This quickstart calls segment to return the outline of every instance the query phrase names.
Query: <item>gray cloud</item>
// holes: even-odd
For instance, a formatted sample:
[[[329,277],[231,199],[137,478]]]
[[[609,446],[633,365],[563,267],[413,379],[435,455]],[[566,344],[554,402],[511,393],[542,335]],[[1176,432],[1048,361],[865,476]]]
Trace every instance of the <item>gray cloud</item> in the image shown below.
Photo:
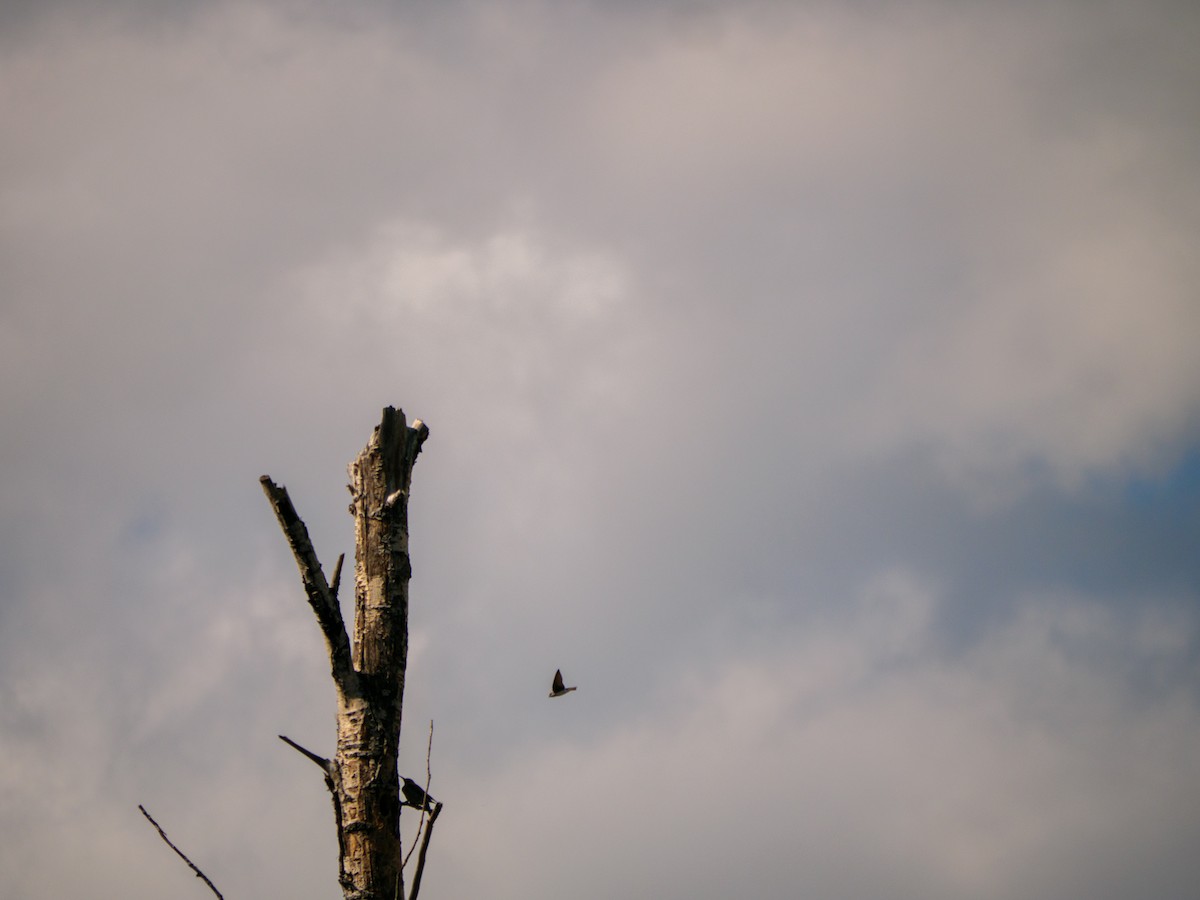
[[[70,4],[7,7],[0,67],[6,135],[0,161],[0,510],[0,870],[20,896],[162,896],[188,878],[135,811],[143,801],[226,892],[324,896],[333,885],[332,825],[319,781],[273,737],[283,731],[318,749],[330,737],[332,702],[318,634],[255,478],[266,471],[289,486],[326,562],[351,549],[342,473],[386,403],[432,424],[413,492],[414,628],[404,767],[422,768],[426,721],[435,718],[434,793],[445,802],[425,893],[714,894],[960,897],[1187,895],[1197,872],[1182,835],[1194,829],[1197,566],[1195,284],[1195,15],[1179,7],[863,5],[421,5],[341,11],[316,5],[177,5],[148,17],[137,3],[101,15]],[[548,709],[545,682],[559,665],[581,690]]]

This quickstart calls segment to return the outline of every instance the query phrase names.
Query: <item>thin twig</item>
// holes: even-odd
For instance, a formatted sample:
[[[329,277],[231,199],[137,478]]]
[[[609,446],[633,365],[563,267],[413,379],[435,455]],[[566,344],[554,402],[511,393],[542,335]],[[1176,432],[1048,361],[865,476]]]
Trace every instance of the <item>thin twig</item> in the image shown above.
[[[424,787],[426,802],[422,803],[417,831],[413,843],[403,861],[401,865],[402,870],[406,867],[417,845],[417,840],[425,824],[425,814],[432,804],[437,804],[429,796],[429,789],[431,782],[431,771],[430,766],[431,748],[433,733],[433,720],[430,721],[429,736],[427,746],[427,779]]]
[[[162,828],[140,803],[137,807],[156,829],[165,843],[193,870],[198,878],[202,879],[219,900],[223,900],[222,895],[207,876],[169,839]]]
[[[409,900],[417,900],[423,874],[427,852],[434,824],[442,809],[443,803],[432,801],[428,822],[424,820],[425,808],[422,809],[422,822],[424,833],[421,840],[421,846],[409,896]],[[433,730],[433,723],[431,719],[429,737],[427,748],[427,766],[426,797],[431,781],[431,769],[430,765]],[[417,833],[421,832],[420,825]],[[409,861],[406,856],[405,864]],[[410,847],[410,857],[412,851]]]
[[[328,775],[330,762],[329,760],[314,753],[308,750],[284,735],[277,735],[281,740],[311,760]]]
[[[343,821],[341,804],[337,789],[334,782],[335,766],[329,760],[310,751],[284,735],[277,735],[280,739],[316,764],[323,771],[325,784],[331,795],[334,810],[339,846],[339,883],[344,883],[345,879],[344,862],[344,842]]]
[[[426,763],[427,777],[424,789],[428,801],[422,805],[420,825],[424,825],[425,814],[431,805],[437,801],[431,801],[429,793],[429,789],[431,785],[431,752],[434,726],[434,722],[431,718],[427,743],[427,752]],[[420,420],[417,420],[417,425],[421,425]],[[420,439],[424,439],[423,435]]]

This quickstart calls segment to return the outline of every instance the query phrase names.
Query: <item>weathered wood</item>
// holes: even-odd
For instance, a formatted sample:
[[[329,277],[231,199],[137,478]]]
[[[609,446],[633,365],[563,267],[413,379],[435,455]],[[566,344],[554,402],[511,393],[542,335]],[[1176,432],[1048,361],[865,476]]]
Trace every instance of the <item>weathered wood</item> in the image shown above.
[[[425,826],[423,838],[418,856],[417,865],[413,878],[409,900],[417,900],[425,867],[426,855],[435,822],[442,809],[442,803],[434,803],[432,811]]]
[[[277,735],[281,740],[315,763],[324,773],[328,774],[330,767],[330,761],[310,751],[291,739],[284,735]]]
[[[366,447],[349,467],[356,540],[354,644],[347,637],[336,595],[342,565],[336,567],[333,587],[327,584],[304,526],[285,491],[264,475],[261,480],[295,555],[308,598],[326,638],[338,700],[336,753],[327,765],[327,785],[332,793],[339,840],[339,880],[346,900],[392,900],[403,897],[399,820],[401,800],[397,765],[408,643],[408,583],[412,572],[408,551],[407,504],[412,468],[429,431],[419,419],[407,426],[402,412],[388,406]],[[315,761],[323,759],[287,741]]]
[[[143,806],[139,803],[138,808],[146,819],[151,823],[158,832],[163,841],[190,867],[196,876],[202,880],[216,896],[220,900],[224,900],[223,896],[208,877],[191,861],[189,857],[172,842],[159,824]],[[419,884],[419,872],[416,880]],[[414,897],[409,900],[415,900],[415,891]]]
[[[340,607],[335,594],[328,585],[305,525],[297,513],[285,487],[277,485],[265,474],[259,480],[287,538],[298,566],[309,603],[314,611],[325,638],[331,662],[331,674],[341,694],[356,692],[356,674],[353,667],[351,650]],[[340,575],[340,559],[335,581]]]

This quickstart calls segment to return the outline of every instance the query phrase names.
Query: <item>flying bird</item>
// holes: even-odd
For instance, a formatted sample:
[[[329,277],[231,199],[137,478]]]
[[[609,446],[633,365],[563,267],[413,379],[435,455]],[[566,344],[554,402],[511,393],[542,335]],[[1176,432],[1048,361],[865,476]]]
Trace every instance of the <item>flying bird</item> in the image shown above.
[[[419,809],[432,810],[433,805],[437,805],[437,801],[426,793],[424,789],[411,778],[403,777],[402,793],[405,799],[403,804]]]
[[[577,689],[575,686],[565,687],[561,672],[561,670],[556,670],[552,685],[552,689],[549,695],[550,698],[559,697]]]

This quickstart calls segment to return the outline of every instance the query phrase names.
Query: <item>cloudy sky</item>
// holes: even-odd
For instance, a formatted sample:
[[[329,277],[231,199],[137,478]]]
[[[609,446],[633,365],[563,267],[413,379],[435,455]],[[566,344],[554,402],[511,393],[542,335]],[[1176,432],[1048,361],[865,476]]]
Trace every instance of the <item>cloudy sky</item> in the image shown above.
[[[1200,15],[1181,3],[715,2],[116,3],[7,2],[0,18],[0,874],[8,898],[207,896],[136,811],[142,802],[229,898],[338,896],[332,812],[320,776],[275,735],[331,753],[334,697],[320,635],[257,477],[286,483],[326,565],[353,546],[344,472],[389,404],[432,428],[413,478],[412,640],[401,769],[421,776],[433,719],[432,793],[446,804],[430,852],[422,898],[887,898],[891,900],[1193,898],[1200,870],[1200,300]],[[578,692],[548,702],[549,677],[560,665]]]

